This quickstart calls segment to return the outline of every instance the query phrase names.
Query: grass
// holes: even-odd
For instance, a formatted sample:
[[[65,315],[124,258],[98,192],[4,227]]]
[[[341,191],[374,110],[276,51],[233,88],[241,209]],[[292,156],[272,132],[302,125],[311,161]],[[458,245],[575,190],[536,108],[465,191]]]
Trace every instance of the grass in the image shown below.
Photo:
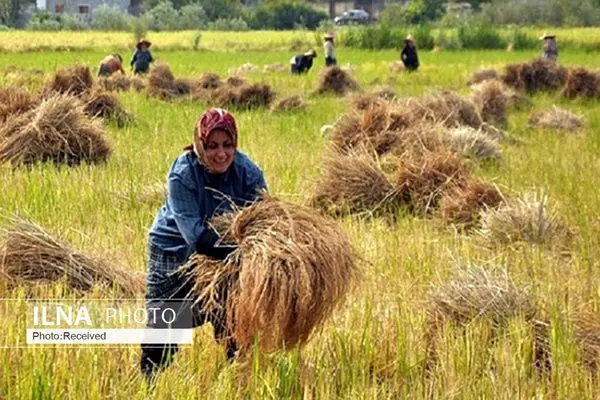
[[[600,173],[600,120],[597,100],[566,101],[557,94],[534,96],[534,109],[547,109],[553,104],[584,114],[589,124],[578,134],[563,135],[527,127],[528,110],[510,112],[508,131],[524,143],[517,145],[502,145],[502,163],[478,166],[474,173],[519,194],[540,188],[558,203],[566,223],[578,232],[569,252],[540,247],[483,247],[478,241],[428,220],[400,215],[396,220],[346,218],[341,223],[365,261],[361,265],[364,275],[355,294],[299,355],[276,354],[250,366],[241,381],[249,384],[240,388],[236,368],[227,366],[222,348],[213,343],[209,326],[196,331],[194,348],[182,349],[172,366],[161,376],[154,391],[148,394],[138,371],[139,349],[0,349],[0,398],[190,398],[225,399],[242,396],[251,399],[276,398],[497,398],[583,398],[597,398],[600,385],[578,360],[572,329],[559,316],[581,308],[597,313],[600,309],[600,230],[598,180]],[[106,165],[56,169],[50,166],[37,166],[28,171],[0,165],[0,215],[17,214],[53,231],[64,232],[67,240],[83,250],[104,254],[137,271],[145,271],[147,232],[159,205],[134,201],[145,186],[163,180],[173,160],[189,142],[194,120],[207,105],[189,102],[164,103],[133,92],[118,95],[126,108],[136,116],[137,123],[120,129],[110,124],[108,138],[115,152]],[[554,321],[551,338],[554,369],[540,374],[532,366],[531,332],[524,320],[511,320],[507,329],[490,344],[491,326],[482,320],[460,329],[446,324],[438,340],[438,363],[433,373],[425,370],[427,322],[425,308],[430,285],[449,279],[457,262],[463,260],[504,266],[517,285],[528,288],[545,305],[544,312]],[[305,111],[283,113],[234,111],[240,128],[240,146],[263,168],[272,194],[300,203],[309,197],[326,144],[319,127],[335,122],[350,100],[318,96]],[[415,74],[391,74],[387,64],[399,57],[396,51],[373,52],[339,49],[338,60],[356,67],[355,77],[366,91],[389,81],[399,95],[420,95],[437,88],[469,92],[466,83],[475,70],[530,60],[538,52],[421,52],[422,68]],[[295,51],[250,51],[233,53],[222,51],[162,51],[158,45],[153,55],[169,63],[176,76],[193,77],[210,70],[225,75],[229,69],[251,61],[262,71],[247,75],[251,81],[265,80],[281,94],[308,94],[316,87],[318,70],[298,78],[285,73],[263,74],[262,65],[287,61]],[[80,61],[94,66],[106,52],[98,49],[68,52],[0,53],[0,67],[11,65],[48,71]],[[0,347],[24,340],[23,316],[17,313],[24,299],[0,307]],[[593,54],[569,50],[560,53],[561,64],[600,68],[600,60]],[[0,33],[0,43],[26,43],[32,33]],[[86,40],[111,43],[111,34],[84,33]],[[0,298],[25,298],[25,291],[0,289]],[[150,39],[180,42],[183,34],[160,33]],[[61,32],[38,40],[52,38],[52,42],[72,43]],[[46,297],[59,297],[60,287],[40,289]],[[269,33],[265,44],[295,33]],[[257,33],[237,34],[241,41],[256,41]],[[132,201],[123,201],[114,194],[128,192]],[[10,83],[11,76],[0,74],[0,83]],[[89,296],[105,297],[111,294],[96,292]],[[203,34],[203,44],[208,44],[210,36]],[[123,34],[123,44],[130,40],[129,34]]]

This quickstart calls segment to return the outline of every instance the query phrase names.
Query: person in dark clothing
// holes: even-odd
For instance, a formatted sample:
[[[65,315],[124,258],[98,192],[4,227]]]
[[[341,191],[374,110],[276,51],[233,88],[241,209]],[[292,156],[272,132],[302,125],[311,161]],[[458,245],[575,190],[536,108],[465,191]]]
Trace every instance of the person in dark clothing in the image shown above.
[[[405,41],[404,47],[401,52],[401,59],[405,67],[409,71],[416,71],[419,67],[419,62],[418,55],[416,47],[414,43],[414,39],[412,35],[409,35]]]
[[[235,120],[229,112],[217,107],[205,112],[197,121],[194,133],[194,141],[173,164],[168,175],[168,194],[164,204],[157,214],[149,234],[149,266],[146,297],[148,309],[163,309],[176,307],[178,317],[171,327],[182,329],[197,327],[208,322],[214,326],[215,340],[225,342],[227,358],[231,360],[236,356],[237,347],[226,327],[227,315],[206,315],[201,312],[202,304],[195,304],[197,299],[191,292],[194,282],[193,278],[178,271],[194,252],[219,260],[225,260],[236,248],[220,244],[218,234],[210,227],[209,222],[213,217],[229,212],[234,208],[248,205],[258,200],[261,193],[268,190],[262,170],[237,148],[238,138]],[[178,349],[176,344],[143,344],[140,368],[150,383],[161,368],[167,366]],[[150,328],[162,328],[165,326],[148,324]],[[225,302],[226,292],[220,300]]]
[[[305,53],[294,56],[290,61],[291,65],[291,70],[292,74],[300,74],[305,73],[309,71],[313,64],[313,60],[318,56],[315,51],[311,49]]]
[[[149,50],[151,43],[145,39],[141,39],[136,46],[137,48],[133,56],[130,64],[133,69],[135,74],[143,74],[148,72],[150,64],[154,61],[152,56]]]

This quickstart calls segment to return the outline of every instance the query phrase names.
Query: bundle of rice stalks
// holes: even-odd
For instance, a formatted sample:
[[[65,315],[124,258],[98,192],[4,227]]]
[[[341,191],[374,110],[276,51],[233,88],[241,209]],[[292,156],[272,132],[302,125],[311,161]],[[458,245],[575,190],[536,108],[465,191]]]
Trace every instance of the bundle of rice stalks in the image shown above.
[[[394,61],[390,63],[389,66],[390,71],[395,73],[399,73],[405,70],[404,64],[400,61]]]
[[[199,296],[198,300],[208,312],[223,312],[214,296],[223,287],[227,288],[227,299],[225,307],[229,331],[243,353],[247,353],[255,340],[261,350],[265,352],[302,345],[308,341],[313,331],[325,322],[346,296],[357,273],[354,252],[348,239],[340,228],[332,221],[317,214],[313,210],[270,198],[265,199],[217,222],[216,226],[229,225],[223,240],[238,245],[238,250],[224,263],[216,263],[203,256],[195,256],[189,264],[195,268],[195,291]]]
[[[44,100],[34,109],[20,115],[10,117],[0,129],[0,163],[10,162],[14,165],[28,165],[38,162],[52,162],[57,165],[61,164],[76,165],[83,163],[97,163],[106,161],[111,152],[104,138],[104,133],[101,122],[85,115],[83,105],[75,97],[57,94]]]
[[[524,242],[532,244],[546,244],[563,241],[571,235],[569,229],[563,222],[555,206],[546,195],[527,194],[517,199],[508,199],[498,208],[484,210],[481,214],[481,226],[479,233],[492,243],[501,244],[509,244],[519,242]]]
[[[434,152],[448,151],[447,138],[449,134],[447,129],[444,125],[440,124],[424,122],[415,123],[408,127],[400,130],[396,134],[397,139],[393,145],[392,154],[397,157],[404,158],[419,157]]]
[[[306,108],[306,104],[303,99],[301,95],[292,95],[278,100],[271,108],[272,111],[278,112],[283,111],[302,110]]]
[[[322,70],[319,76],[319,81],[316,93],[319,94],[332,93],[339,96],[343,96],[349,91],[358,90],[360,85],[346,72],[336,66],[329,67]]]
[[[238,76],[232,75],[227,78],[226,83],[228,85],[232,87],[240,87],[244,85],[248,84],[248,81],[243,78]]]
[[[9,116],[23,113],[35,107],[38,103],[38,99],[26,90],[15,87],[2,87],[0,90],[0,124],[6,120]]]
[[[100,87],[107,91],[127,91],[131,88],[132,82],[127,76],[120,73],[116,73],[106,77],[102,77],[98,79],[98,83]]]
[[[285,72],[287,69],[285,65],[281,63],[276,63],[272,64],[266,65],[264,67],[264,72],[278,73],[279,72]]]
[[[480,160],[495,160],[497,161],[501,159],[501,152],[500,147],[497,141],[486,134],[479,130],[468,127],[461,127],[449,130],[447,138],[447,144],[449,149],[465,157]]]
[[[518,89],[523,89],[529,93],[536,93],[540,91],[555,91],[563,87],[566,81],[568,72],[566,68],[558,66],[556,63],[542,59],[538,59],[530,63],[526,63],[518,65],[510,65],[506,67],[506,72],[503,78],[504,83]]]
[[[354,113],[345,115],[342,119],[337,122],[331,136],[331,141],[337,150],[344,152],[363,147],[380,155],[387,153],[394,147],[398,139],[398,135],[395,131],[391,117],[389,108],[382,104],[381,106],[373,107],[362,113]]]
[[[411,112],[413,119],[418,119],[435,122],[440,122],[449,127],[468,126],[477,129],[481,127],[483,122],[477,111],[475,105],[471,102],[463,98],[456,93],[447,91],[437,94],[433,94],[428,96],[423,99],[411,99],[405,102],[403,106]]]
[[[134,76],[130,78],[131,87],[138,92],[143,91],[146,87],[146,85],[143,79],[137,76]]]
[[[71,67],[62,69],[56,72],[54,75],[46,84],[44,92],[47,94],[54,93],[69,94],[75,96],[80,96],[88,92],[92,87],[94,82],[92,75],[88,66],[76,65]]]
[[[587,98],[595,98],[599,96],[600,92],[600,76],[583,68],[577,68],[569,71],[565,86],[561,93],[562,96],[573,99],[578,97]]]
[[[223,85],[223,83],[219,75],[215,73],[209,72],[204,74],[198,79],[193,83],[194,90],[201,89],[214,89],[219,87]]]
[[[460,326],[464,326],[479,318],[487,319],[496,327],[504,327],[511,318],[522,317],[529,322],[536,317],[536,301],[530,292],[518,288],[510,278],[505,270],[495,269],[488,270],[478,266],[470,266],[456,272],[452,280],[433,289],[429,295],[430,302],[429,313],[433,321],[440,322],[448,321]]]
[[[122,107],[117,97],[112,93],[98,87],[90,92],[84,99],[84,112],[88,115],[92,117],[115,121],[120,128],[133,120],[132,116]]]
[[[473,88],[473,92],[471,96],[473,103],[477,105],[479,113],[483,119],[483,121],[500,126],[505,126],[507,121],[506,110],[511,100],[511,93],[509,93],[501,82],[497,80],[488,80]]]
[[[339,216],[339,215],[369,213],[377,214],[394,201],[393,194],[393,187],[379,167],[373,157],[366,152],[358,151],[343,156],[332,153],[324,159],[321,169],[321,175],[317,182],[314,193],[310,201],[310,205],[323,211],[330,215]]]
[[[148,73],[149,89],[149,94],[154,97],[165,100],[176,98],[189,94],[191,91],[191,84],[187,80],[181,79],[175,79],[168,65],[163,63],[159,63],[151,68],[149,75]]]
[[[32,283],[57,282],[64,281],[72,289],[82,291],[88,291],[98,284],[108,289],[113,289],[124,296],[135,297],[143,293],[145,285],[145,277],[141,274],[136,274],[124,268],[115,266],[114,263],[86,255],[70,246],[59,237],[55,237],[39,226],[23,220],[16,220],[12,226],[0,230],[0,279],[5,280],[11,285],[26,285]]]
[[[504,197],[497,186],[481,180],[471,180],[464,188],[458,187],[451,189],[444,195],[440,201],[440,205],[441,217],[447,222],[456,225],[465,230],[470,230],[476,227],[478,224],[481,211],[490,208],[496,208],[504,201]]]
[[[474,73],[468,83],[469,86],[481,83],[490,80],[495,80],[499,78],[499,75],[496,69],[490,68],[492,69],[482,69]]]
[[[529,125],[541,129],[548,129],[563,132],[575,132],[581,130],[585,125],[583,117],[567,110],[562,109],[554,105],[551,110],[547,111],[534,112],[529,115]]]
[[[218,88],[210,92],[209,96],[211,101],[216,104],[222,106],[243,108],[244,109],[253,109],[261,107],[268,107],[271,103],[275,95],[270,86],[263,83],[256,83],[252,84],[246,84],[239,87],[233,87],[229,85]]]
[[[468,182],[469,170],[457,154],[440,152],[426,154],[420,157],[401,159],[396,176],[395,183],[399,198],[415,213],[429,213],[436,209],[442,196],[448,189],[457,187],[464,188]]]
[[[496,335],[497,331],[505,328],[510,320],[516,318],[521,318],[533,325],[535,346],[534,363],[538,365],[546,365],[549,361],[549,326],[544,321],[537,319],[537,301],[529,291],[518,288],[510,278],[505,269],[494,268],[489,270],[479,266],[469,266],[457,270],[451,280],[432,289],[429,295],[428,317],[429,321],[425,338],[428,349],[428,370],[435,366],[438,358],[437,351],[437,343],[439,332],[444,324],[451,323],[458,327],[465,327],[477,320],[489,321],[493,330],[491,335]]]

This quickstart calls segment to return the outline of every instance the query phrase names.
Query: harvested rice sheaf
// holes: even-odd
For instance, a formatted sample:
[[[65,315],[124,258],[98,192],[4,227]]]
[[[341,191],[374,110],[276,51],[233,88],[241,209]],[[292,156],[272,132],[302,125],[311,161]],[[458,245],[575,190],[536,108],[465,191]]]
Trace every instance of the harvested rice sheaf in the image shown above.
[[[0,125],[12,115],[21,114],[28,111],[36,106],[39,102],[38,98],[26,90],[15,87],[2,87],[0,90]]]
[[[558,90],[563,87],[567,79],[568,69],[559,66],[554,62],[541,59],[538,59],[533,62],[515,65],[510,65],[506,67],[503,79],[504,83],[516,89],[522,89],[532,94],[542,91],[550,92]]]
[[[81,163],[98,163],[106,161],[110,153],[110,149],[104,137],[104,132],[101,121],[85,115],[83,104],[77,99],[71,96],[57,94],[42,101],[39,106],[23,114],[9,117],[0,129],[0,163],[10,162],[14,165],[28,165],[40,162],[52,162],[56,164],[77,165]]]
[[[398,140],[398,136],[394,129],[392,117],[390,113],[390,108],[384,104],[370,108],[364,112],[352,112],[345,115],[337,122],[331,135],[331,142],[338,151],[346,153],[355,149],[365,148],[371,150],[380,155],[384,154],[392,150]]]
[[[116,266],[112,263],[97,257],[89,256],[74,248],[60,238],[54,236],[38,225],[22,220],[15,220],[11,226],[0,229],[0,280],[5,280],[10,285],[30,285],[35,283],[56,282],[64,281],[71,289],[81,291],[90,291],[94,286],[99,285],[107,289],[113,289],[124,296],[135,297],[143,293],[145,285],[145,277],[141,274],[134,273],[127,269]]]
[[[76,65],[71,67],[65,68],[57,71],[49,81],[45,84],[44,92],[48,96],[52,95],[52,93],[69,94],[77,97],[85,94],[92,88],[94,83],[92,75],[88,66],[80,65]]]
[[[310,205],[334,216],[349,214],[378,214],[394,201],[394,192],[393,187],[372,156],[365,151],[357,151],[346,155],[333,153],[324,159],[321,169],[321,175],[317,182],[313,196],[310,201]]]
[[[148,75],[149,89],[149,94],[154,97],[164,100],[172,99],[187,95],[191,93],[192,87],[191,83],[187,80],[183,79],[176,79],[167,64],[159,63],[152,67]]]
[[[302,110],[306,108],[306,104],[303,99],[301,95],[291,95],[278,100],[271,108],[271,110],[276,112],[285,111]]]
[[[561,132],[577,132],[583,128],[585,124],[583,117],[568,110],[562,109],[554,105],[549,111],[540,111],[531,113],[529,117],[529,124],[537,128],[554,130]]]
[[[227,325],[232,337],[245,354],[255,341],[263,352],[302,345],[308,341],[313,331],[327,321],[335,309],[345,298],[357,273],[354,252],[348,239],[341,228],[334,222],[317,214],[314,210],[269,198],[214,222],[217,227],[227,226],[225,231],[220,230],[225,242],[235,244],[239,248],[223,263],[217,263],[203,256],[194,256],[188,265],[194,269],[196,283],[194,291],[199,297],[199,301],[209,313],[225,312],[227,316]],[[226,305],[218,297],[224,286],[227,292]]]
[[[412,212],[427,214],[438,208],[440,199],[448,189],[459,187],[463,187],[467,185],[470,172],[459,156],[453,153],[439,152],[441,153],[431,153],[412,159],[408,158],[400,160],[400,164],[397,171],[395,181],[395,189],[402,200]]]
[[[127,91],[131,88],[132,84],[130,78],[123,74],[119,73],[115,73],[107,77],[102,77],[98,79],[98,85],[104,89],[108,91]]]
[[[440,201],[440,213],[442,218],[449,223],[456,225],[465,230],[470,230],[478,226],[481,211],[491,208],[497,208],[505,199],[503,195],[496,185],[480,180],[472,180],[464,187],[456,187],[446,192]]]
[[[98,87],[90,92],[84,99],[84,110],[86,114],[92,117],[101,118],[108,120],[114,120],[118,126],[122,127],[133,119],[131,115],[122,107],[116,95]]]
[[[468,83],[468,85],[472,85],[479,84],[486,81],[491,80],[495,80],[499,78],[499,75],[496,69],[491,68],[489,69],[482,69],[474,73]]]
[[[577,68],[569,71],[566,83],[561,93],[562,96],[573,99],[576,98],[597,98],[600,94],[600,75],[582,68]]]
[[[469,127],[461,127],[448,130],[446,142],[449,149],[467,158],[478,160],[493,160],[497,161],[501,159],[501,151],[497,140],[492,138],[481,130],[477,130]]]
[[[471,97],[473,102],[477,107],[483,121],[503,127],[507,122],[507,108],[510,104],[511,100],[511,94],[499,80],[488,80],[474,87]]]
[[[492,243],[507,244],[522,242],[533,244],[540,244],[561,243],[570,237],[570,230],[561,218],[554,203],[546,195],[534,194],[526,194],[520,198],[508,200],[498,207],[485,210],[481,213],[481,226],[479,233]]]
[[[350,91],[358,90],[360,85],[351,77],[349,73],[336,66],[332,67],[329,67],[322,70],[319,76],[319,81],[316,93],[319,94],[331,93],[340,96],[344,96]]]

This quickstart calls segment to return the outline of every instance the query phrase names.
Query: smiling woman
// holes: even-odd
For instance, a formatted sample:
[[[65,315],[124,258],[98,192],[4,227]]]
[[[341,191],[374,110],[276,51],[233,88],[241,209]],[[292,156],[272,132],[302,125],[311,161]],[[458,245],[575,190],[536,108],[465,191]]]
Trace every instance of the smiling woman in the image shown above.
[[[194,142],[174,163],[168,176],[168,194],[164,204],[157,214],[149,235],[149,266],[146,297],[148,301],[148,308],[160,309],[166,306],[165,299],[169,299],[169,308],[180,299],[181,315],[191,312],[192,316],[189,320],[176,322],[179,328],[192,328],[211,321],[215,331],[215,339],[226,342],[227,358],[235,358],[236,343],[229,339],[225,327],[226,316],[215,317],[201,312],[202,304],[195,304],[191,310],[185,308],[189,306],[190,292],[195,283],[177,271],[193,253],[202,254],[217,260],[225,260],[235,248],[231,246],[220,246],[218,234],[207,224],[212,217],[229,212],[235,207],[242,207],[256,201],[261,192],[267,189],[262,171],[245,155],[237,150],[237,128],[235,120],[229,112],[218,107],[205,112],[197,121],[194,132]],[[143,345],[141,368],[148,378],[152,378],[160,366],[168,364],[178,347],[166,345]]]

